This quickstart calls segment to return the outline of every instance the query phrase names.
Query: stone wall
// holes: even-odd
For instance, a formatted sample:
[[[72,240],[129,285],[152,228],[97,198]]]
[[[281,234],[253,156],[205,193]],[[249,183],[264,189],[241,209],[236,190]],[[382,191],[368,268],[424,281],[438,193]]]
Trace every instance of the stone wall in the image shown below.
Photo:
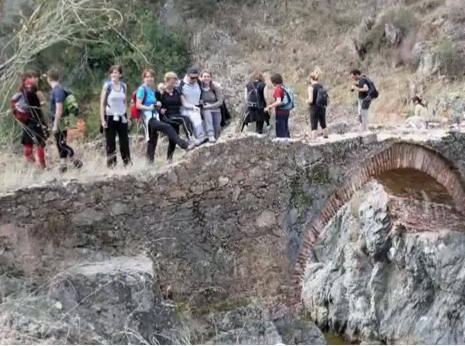
[[[0,263],[2,270],[39,274],[45,278],[72,263],[102,259],[113,256],[147,254],[152,258],[163,290],[169,290],[178,298],[189,297],[199,303],[239,295],[286,297],[295,292],[295,284],[291,277],[303,238],[331,194],[344,183],[363,161],[393,145],[394,140],[366,144],[358,138],[313,146],[297,141],[272,141],[252,136],[205,147],[188,154],[185,160],[157,173],[147,171],[137,176],[127,176],[97,181],[81,182],[76,181],[20,190],[0,198]],[[436,150],[454,163],[463,178],[465,170],[465,135],[450,135],[440,142],[425,143],[427,147]]]

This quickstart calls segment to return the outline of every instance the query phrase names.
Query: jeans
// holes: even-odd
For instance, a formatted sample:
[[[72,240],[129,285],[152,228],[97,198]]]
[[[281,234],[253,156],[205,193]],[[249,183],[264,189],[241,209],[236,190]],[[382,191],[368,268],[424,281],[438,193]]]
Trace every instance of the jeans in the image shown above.
[[[158,131],[162,132],[168,136],[169,140],[180,146],[181,148],[186,149],[188,146],[188,142],[180,138],[176,132],[172,125],[163,122],[154,117],[148,121],[148,132],[149,140],[147,144],[147,159],[150,163],[154,161],[155,152],[158,139]]]
[[[124,165],[131,163],[129,144],[128,129],[128,124],[121,121],[113,121],[113,116],[107,116],[107,127],[105,130],[104,128],[106,141],[107,165],[109,167],[113,167],[117,164],[116,145],[116,136],[118,134],[120,151],[121,155]]]
[[[290,134],[288,124],[289,117],[290,116],[286,115],[277,114],[276,117],[276,137],[283,138],[290,138]]]
[[[220,133],[221,127],[221,114],[220,110],[208,110],[208,109],[203,111],[204,120],[206,132],[208,137],[214,136],[212,137],[218,138]]]
[[[361,129],[365,132],[368,131],[368,111],[371,101],[372,100],[366,99],[359,99],[358,102],[358,111],[359,121],[361,125]]]

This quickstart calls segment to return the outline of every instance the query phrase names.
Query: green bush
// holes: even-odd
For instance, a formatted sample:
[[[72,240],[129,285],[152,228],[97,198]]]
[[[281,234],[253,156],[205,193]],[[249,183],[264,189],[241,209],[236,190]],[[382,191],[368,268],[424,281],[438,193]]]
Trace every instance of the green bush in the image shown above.
[[[440,73],[446,76],[450,79],[455,79],[462,78],[465,72],[465,68],[464,55],[461,49],[453,41],[445,40],[447,41],[442,41],[435,46],[434,51],[436,53],[439,63]]]
[[[368,49],[369,48],[373,48],[377,50],[384,48],[387,44],[385,37],[385,24],[391,24],[400,30],[401,39],[405,38],[410,34],[414,32],[418,29],[419,23],[412,12],[413,11],[403,8],[397,8],[389,11],[381,17],[369,32],[366,39]]]
[[[152,67],[156,72],[159,81],[165,72],[170,71],[182,73],[190,62],[188,46],[186,37],[175,28],[164,28],[157,22],[158,16],[158,10],[151,1],[141,0],[136,2],[119,0],[111,4],[124,15],[124,21],[114,28],[98,33],[91,39],[78,46],[65,43],[59,43],[39,53],[31,63],[30,67],[45,73],[50,67],[55,67],[62,71],[64,86],[72,90],[77,97],[82,111],[80,117],[86,119],[89,138],[93,138],[98,134],[99,126],[98,105],[100,92],[104,81],[109,79],[108,70],[110,66],[116,63],[123,66],[123,77],[128,86],[129,95],[141,82],[141,72],[144,67]],[[0,131],[5,131],[12,126],[11,121],[1,122]],[[48,90],[46,82],[42,81],[40,86],[41,90]]]

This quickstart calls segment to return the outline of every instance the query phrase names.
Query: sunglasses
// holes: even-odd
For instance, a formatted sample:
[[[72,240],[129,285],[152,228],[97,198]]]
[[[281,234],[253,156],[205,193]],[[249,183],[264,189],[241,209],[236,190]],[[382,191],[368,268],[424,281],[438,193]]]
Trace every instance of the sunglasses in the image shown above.
[[[194,80],[198,80],[199,77],[197,76],[189,76],[190,79]]]

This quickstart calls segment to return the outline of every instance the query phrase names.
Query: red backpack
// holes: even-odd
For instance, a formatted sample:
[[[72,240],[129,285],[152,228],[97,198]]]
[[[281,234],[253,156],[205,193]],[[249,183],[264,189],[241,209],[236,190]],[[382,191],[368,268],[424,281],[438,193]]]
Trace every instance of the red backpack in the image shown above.
[[[131,104],[130,108],[131,118],[139,120],[141,117],[141,113],[142,111],[137,108],[137,95],[138,89],[137,89],[132,93],[131,100]],[[144,104],[146,100],[147,95],[147,91],[145,87],[143,87],[144,93],[143,99],[142,100],[142,104]]]
[[[25,95],[21,92],[16,92],[18,93],[15,93],[10,101],[10,107],[13,114],[16,119],[20,122],[24,124],[26,124],[29,119],[31,115],[29,111],[29,106],[26,99]]]

